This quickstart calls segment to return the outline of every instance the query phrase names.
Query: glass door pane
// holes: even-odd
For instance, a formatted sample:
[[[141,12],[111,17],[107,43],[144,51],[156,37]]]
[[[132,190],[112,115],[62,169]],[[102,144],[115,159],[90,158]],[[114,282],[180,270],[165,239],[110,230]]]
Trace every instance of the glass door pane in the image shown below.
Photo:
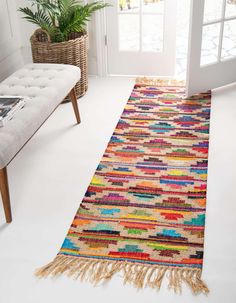
[[[205,0],[204,9],[204,23],[220,19],[222,17],[222,13],[224,0]]]
[[[163,15],[143,15],[142,22],[142,50],[145,51],[158,52],[162,52],[163,48]]]
[[[236,18],[236,1],[234,0],[227,0],[226,7],[226,12],[225,16],[228,17],[233,17],[235,16]]]
[[[164,17],[165,0],[119,0],[118,14],[119,32],[119,51],[129,51],[152,52],[162,52],[163,48]]]
[[[164,7],[165,1],[161,0],[142,0],[142,11],[145,13],[153,13],[164,14]]]
[[[234,20],[226,21],[224,24],[223,42],[222,45],[221,59],[228,59],[232,58],[236,56],[236,19],[232,19]]]
[[[221,24],[219,23],[213,23],[215,24],[205,25],[203,27],[202,39],[201,58],[201,66],[217,62],[218,58],[218,54],[219,50],[218,51],[219,44],[220,32],[220,28]]]
[[[139,51],[140,47],[140,39],[139,20],[139,15],[133,14],[132,15],[126,14],[120,14],[119,17],[119,47],[120,51]]]

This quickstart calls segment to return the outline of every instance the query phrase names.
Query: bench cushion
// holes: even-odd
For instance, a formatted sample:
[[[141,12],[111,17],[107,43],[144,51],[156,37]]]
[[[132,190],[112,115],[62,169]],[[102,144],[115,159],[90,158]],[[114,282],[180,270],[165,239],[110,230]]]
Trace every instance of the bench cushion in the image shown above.
[[[13,74],[1,83],[0,84],[0,95],[19,95],[24,97],[26,102],[25,107],[16,114],[4,127],[0,127],[0,168],[5,167],[42,124],[62,101],[76,84],[80,78],[80,70],[78,67],[70,65],[52,64],[28,64]]]

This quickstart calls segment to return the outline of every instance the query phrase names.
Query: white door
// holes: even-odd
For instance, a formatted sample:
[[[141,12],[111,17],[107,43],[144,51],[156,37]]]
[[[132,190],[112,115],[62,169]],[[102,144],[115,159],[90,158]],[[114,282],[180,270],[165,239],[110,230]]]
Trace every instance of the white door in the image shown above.
[[[236,81],[236,0],[191,0],[190,33],[187,76],[187,96],[191,96],[191,95],[231,83]]]
[[[160,76],[173,76],[175,69],[175,52],[176,30],[176,10],[177,0],[110,0],[109,2],[112,6],[107,9],[106,17],[107,39],[107,50],[108,72],[110,74]]]

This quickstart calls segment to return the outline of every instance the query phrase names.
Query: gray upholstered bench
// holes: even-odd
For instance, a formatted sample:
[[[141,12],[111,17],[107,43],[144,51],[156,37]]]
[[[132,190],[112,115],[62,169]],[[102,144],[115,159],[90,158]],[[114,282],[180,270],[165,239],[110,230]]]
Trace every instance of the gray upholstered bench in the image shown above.
[[[7,177],[7,166],[15,156],[52,113],[68,94],[70,95],[77,122],[80,123],[80,119],[76,96],[74,87],[80,78],[80,68],[70,65],[48,64],[30,64],[25,66],[0,83],[0,95],[19,95],[24,97],[26,102],[24,108],[17,113],[5,126],[0,128],[0,187],[5,214],[7,223],[12,221],[9,191]]]

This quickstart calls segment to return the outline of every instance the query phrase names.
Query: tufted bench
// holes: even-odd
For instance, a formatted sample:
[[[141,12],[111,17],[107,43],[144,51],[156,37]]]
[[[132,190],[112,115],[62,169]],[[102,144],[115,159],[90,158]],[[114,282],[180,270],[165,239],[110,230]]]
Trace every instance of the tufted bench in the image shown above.
[[[70,95],[77,122],[80,123],[80,119],[75,90],[74,88],[80,77],[80,70],[77,66],[54,64],[28,64],[10,76],[0,84],[0,95],[11,95],[24,96],[26,103],[24,108],[17,113],[5,126],[0,128],[0,187],[5,214],[7,223],[12,221],[8,183],[7,176],[7,166],[15,156],[52,113],[68,94]]]

